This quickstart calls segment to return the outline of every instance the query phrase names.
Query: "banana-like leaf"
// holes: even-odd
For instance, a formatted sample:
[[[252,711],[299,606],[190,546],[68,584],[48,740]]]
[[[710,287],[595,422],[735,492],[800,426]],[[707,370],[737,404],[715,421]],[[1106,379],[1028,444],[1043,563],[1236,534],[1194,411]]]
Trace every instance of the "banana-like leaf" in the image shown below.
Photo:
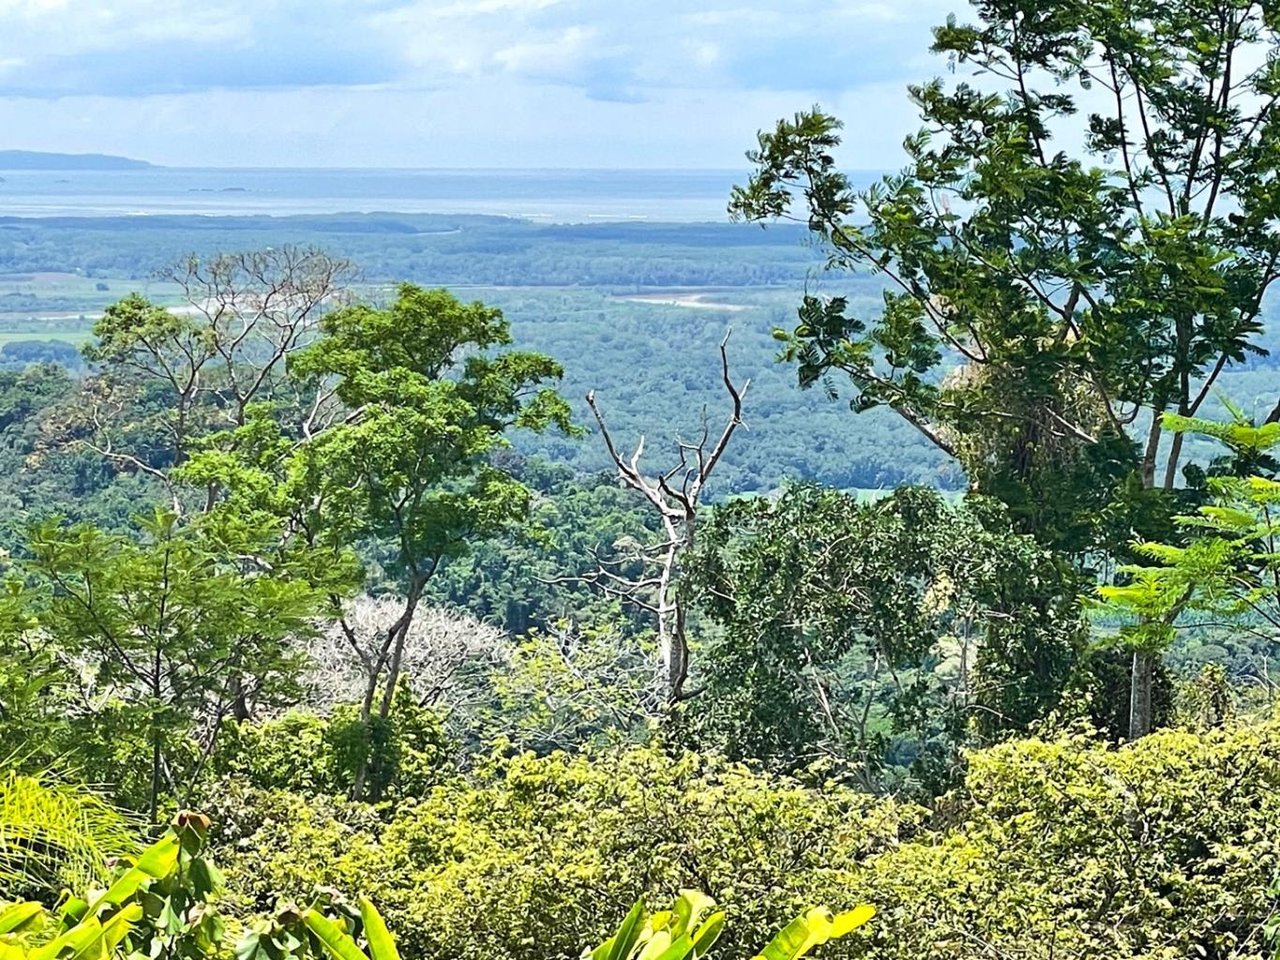
[[[30,960],[53,960],[65,954],[71,960],[95,960],[103,954],[103,925],[95,918],[90,918],[59,935],[48,943],[34,950],[29,954]]]
[[[303,916],[303,922],[316,936],[335,960],[369,960],[350,935],[338,925],[313,909],[308,909]]]
[[[704,915],[714,907],[715,903],[713,899],[700,891],[687,889],[681,890],[679,896],[674,905],[673,909],[680,922],[674,931],[677,935],[683,933],[692,933],[699,923]]]
[[[702,924],[693,935],[694,951],[694,956],[698,958],[706,956],[724,929],[725,923],[725,913],[717,912],[710,915]]]
[[[107,922],[102,925],[102,937],[105,955],[110,955],[133,927],[143,917],[143,910],[140,904],[131,903],[112,916]]]
[[[817,907],[810,910],[793,920],[777,934],[758,956],[756,960],[796,960],[809,952],[812,948],[829,940],[833,920],[831,912],[825,908]]]
[[[122,875],[98,898],[91,904],[88,911],[91,915],[96,914],[105,906],[119,906],[135,894],[144,883],[167,876],[176,868],[181,848],[180,839],[176,833],[170,832],[145,850],[134,865]]]
[[[636,960],[657,960],[672,943],[672,933],[665,929],[658,929],[649,936]]]
[[[833,920],[829,939],[839,939],[853,930],[867,923],[875,914],[875,908],[867,904],[862,904],[849,911],[837,915]]]
[[[27,926],[43,915],[43,908],[41,904],[33,902],[22,902],[9,905],[0,911],[0,934],[8,934],[19,930]]]
[[[694,942],[688,933],[682,933],[672,941],[662,953],[657,956],[656,960],[685,960],[693,955],[694,947]]]
[[[627,960],[639,940],[646,924],[646,913],[642,899],[634,905],[615,935],[607,940],[590,953],[591,960]]]
[[[395,942],[385,922],[372,903],[367,898],[361,897],[359,902],[365,937],[368,943],[371,960],[400,960]]]

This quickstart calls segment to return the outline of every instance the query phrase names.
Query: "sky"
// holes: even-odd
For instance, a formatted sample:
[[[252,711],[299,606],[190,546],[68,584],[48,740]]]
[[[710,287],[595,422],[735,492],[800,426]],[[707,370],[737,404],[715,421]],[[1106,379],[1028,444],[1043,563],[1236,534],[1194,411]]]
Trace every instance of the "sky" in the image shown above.
[[[199,0],[0,0],[0,149],[117,153],[165,165],[204,166],[730,169],[740,167],[757,130],[818,102],[846,123],[845,165],[858,170],[900,167],[902,138],[916,126],[904,87],[946,70],[946,64],[929,53],[930,28],[967,6],[960,0]]]

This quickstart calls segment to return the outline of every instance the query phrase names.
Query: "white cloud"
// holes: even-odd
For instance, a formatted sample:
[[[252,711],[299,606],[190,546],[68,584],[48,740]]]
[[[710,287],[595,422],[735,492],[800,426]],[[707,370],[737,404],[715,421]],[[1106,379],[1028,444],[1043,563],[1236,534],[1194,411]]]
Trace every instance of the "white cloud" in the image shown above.
[[[398,165],[493,163],[520,167],[570,162],[576,165],[735,166],[757,129],[816,101],[845,108],[867,157],[858,166],[883,166],[913,122],[902,92],[906,82],[940,69],[928,56],[929,28],[964,0],[792,0],[785,10],[774,0],[306,0],[0,0],[0,115],[12,146],[135,153],[163,163],[310,163]]]

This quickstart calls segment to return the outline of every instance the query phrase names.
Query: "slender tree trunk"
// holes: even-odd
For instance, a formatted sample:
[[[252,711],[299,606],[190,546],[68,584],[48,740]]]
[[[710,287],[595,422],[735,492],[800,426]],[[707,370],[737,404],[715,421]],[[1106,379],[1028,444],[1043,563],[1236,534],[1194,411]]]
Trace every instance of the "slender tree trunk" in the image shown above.
[[[1144,651],[1134,651],[1132,660],[1130,690],[1128,737],[1131,741],[1151,733],[1153,724],[1152,706],[1155,654]],[[1142,460],[1142,482],[1145,490],[1156,489],[1156,467],[1163,430],[1161,416],[1168,403],[1162,402],[1153,408],[1153,418]],[[1176,434],[1166,468],[1162,486],[1167,489],[1172,487],[1177,460],[1180,453],[1182,436]]]
[[[386,676],[383,692],[378,705],[377,720],[383,723],[388,719],[394,704],[395,690],[399,680],[407,638],[428,577],[415,574],[410,581],[406,597],[404,613],[391,629],[388,657],[385,662]],[[380,773],[381,756],[374,756],[371,743],[362,756],[353,781],[351,796],[354,800],[365,799],[371,775]],[[361,720],[367,734],[372,734],[373,704],[381,676],[381,666],[368,676],[361,708]],[[374,784],[378,783],[378,776],[373,777]],[[374,801],[378,796],[369,796]]]
[[[152,762],[150,788],[149,817],[152,826],[158,826],[158,795],[160,790],[161,768],[161,744],[159,728],[155,725],[153,717],[152,724]]]
[[[1152,710],[1152,696],[1155,654],[1145,651],[1135,651],[1133,655],[1129,723],[1129,741],[1135,741],[1151,732],[1153,723]]]
[[[1175,485],[1177,477],[1177,469],[1179,464],[1184,438],[1183,433],[1176,433],[1173,437],[1166,467],[1163,488],[1170,491]]]
[[[231,709],[233,718],[238,722],[242,723],[250,719],[250,712],[244,685],[243,678],[239,676],[234,676],[231,681],[232,704]]]
[[[1141,464],[1142,481],[1144,489],[1153,489],[1155,485],[1156,466],[1158,451],[1163,429],[1160,418],[1163,411],[1163,405],[1159,408],[1153,409],[1153,421],[1149,431],[1148,437]]]

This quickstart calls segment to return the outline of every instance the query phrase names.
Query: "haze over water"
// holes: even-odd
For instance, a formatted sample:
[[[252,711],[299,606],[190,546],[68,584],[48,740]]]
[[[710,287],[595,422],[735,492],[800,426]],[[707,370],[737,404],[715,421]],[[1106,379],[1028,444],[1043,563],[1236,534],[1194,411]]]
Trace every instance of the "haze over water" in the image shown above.
[[[283,215],[363,212],[485,214],[554,222],[587,222],[598,220],[723,221],[732,184],[745,180],[746,171],[442,170],[159,168],[125,171],[0,171],[0,216],[241,215]]]

